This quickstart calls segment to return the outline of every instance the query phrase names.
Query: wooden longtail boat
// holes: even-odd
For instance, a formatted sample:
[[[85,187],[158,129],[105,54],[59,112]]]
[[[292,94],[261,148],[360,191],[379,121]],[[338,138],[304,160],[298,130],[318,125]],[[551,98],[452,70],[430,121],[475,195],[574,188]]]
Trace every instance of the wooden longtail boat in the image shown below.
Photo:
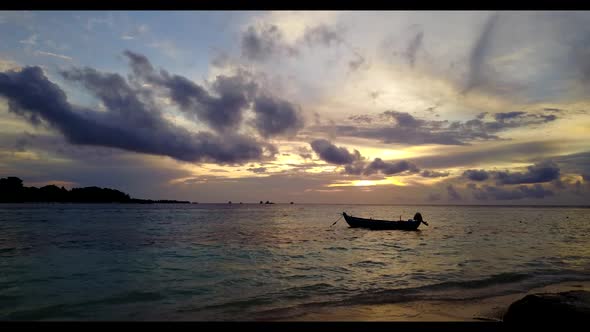
[[[374,230],[404,230],[413,231],[417,230],[421,223],[423,223],[428,226],[428,223],[422,220],[421,214],[417,213],[414,217],[414,219],[410,219],[406,221],[395,221],[381,220],[361,218],[351,216],[343,212],[344,218],[351,228],[366,228]]]

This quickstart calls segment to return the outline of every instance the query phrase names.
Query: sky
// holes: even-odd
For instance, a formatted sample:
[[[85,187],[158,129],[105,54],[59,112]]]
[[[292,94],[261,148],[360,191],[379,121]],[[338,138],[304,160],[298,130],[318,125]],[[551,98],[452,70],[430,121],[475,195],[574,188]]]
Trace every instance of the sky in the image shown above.
[[[588,205],[590,198],[590,12],[386,11],[312,11],[114,11],[0,12],[0,177],[19,176],[27,186],[59,185],[68,188],[94,186],[117,188],[137,198],[190,200],[198,203],[271,201],[276,202],[366,204]]]

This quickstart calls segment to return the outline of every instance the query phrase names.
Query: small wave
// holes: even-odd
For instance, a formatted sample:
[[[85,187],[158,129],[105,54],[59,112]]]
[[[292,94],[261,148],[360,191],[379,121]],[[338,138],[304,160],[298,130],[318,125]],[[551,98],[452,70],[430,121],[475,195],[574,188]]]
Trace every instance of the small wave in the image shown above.
[[[503,273],[480,279],[461,281],[452,281],[415,287],[385,290],[375,290],[371,292],[353,296],[340,302],[347,304],[364,304],[393,303],[420,300],[458,300],[484,298],[492,296],[505,295],[526,289],[530,289],[564,281],[588,280],[588,275],[573,274],[567,271],[562,271],[549,274]]]
[[[78,318],[82,316],[74,310],[71,306],[64,304],[59,304],[55,305],[50,305],[38,308],[33,309],[19,310],[11,313],[7,315],[5,319],[12,320],[38,320],[54,318],[66,318],[76,317]]]
[[[177,312],[190,312],[208,310],[222,309],[227,310],[241,310],[248,307],[253,306],[263,305],[272,303],[272,299],[264,297],[249,298],[251,299],[239,300],[230,302],[214,304],[210,305],[189,307],[177,309]]]
[[[324,249],[329,250],[345,251],[349,250],[349,248],[341,247],[329,247]]]
[[[383,262],[377,261],[367,260],[365,260],[360,262],[349,264],[349,266],[354,267],[378,267],[387,266],[387,264]]]
[[[159,293],[155,292],[136,291],[126,292],[127,293],[118,294],[102,299],[94,301],[90,301],[83,304],[124,304],[142,302],[149,302],[163,300],[165,297]]]

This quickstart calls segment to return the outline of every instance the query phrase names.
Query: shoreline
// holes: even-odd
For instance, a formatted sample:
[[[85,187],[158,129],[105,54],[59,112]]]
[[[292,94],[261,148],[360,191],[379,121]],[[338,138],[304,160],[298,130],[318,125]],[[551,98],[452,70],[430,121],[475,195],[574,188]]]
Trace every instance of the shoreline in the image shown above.
[[[493,322],[502,321],[503,315],[511,304],[527,295],[535,293],[557,293],[575,290],[581,290],[590,291],[590,280],[584,281],[567,281],[534,288],[521,292],[506,295],[492,296],[478,299],[445,301],[435,300],[422,300],[384,304],[369,304],[323,307],[282,318],[269,319],[275,321],[377,321],[400,322],[404,321],[425,322],[450,322],[464,321],[481,322],[489,321]]]

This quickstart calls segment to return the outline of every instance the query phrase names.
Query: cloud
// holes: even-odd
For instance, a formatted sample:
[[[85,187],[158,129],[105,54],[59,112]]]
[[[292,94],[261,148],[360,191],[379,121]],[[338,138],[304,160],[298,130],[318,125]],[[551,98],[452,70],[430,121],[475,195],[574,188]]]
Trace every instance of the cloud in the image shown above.
[[[212,96],[207,90],[190,80],[180,75],[172,75],[162,69],[158,74],[145,56],[127,50],[124,54],[129,58],[131,67],[135,76],[157,86],[165,89],[174,103],[184,112],[199,119],[217,131],[222,132],[235,129],[241,124],[243,111],[248,107],[249,101],[257,88],[256,84],[241,76],[218,76],[212,86],[219,96]]]
[[[119,74],[104,74],[90,68],[78,69],[63,72],[64,78],[80,83],[104,103],[107,108],[107,112],[99,112],[73,105],[69,103],[63,90],[54,83],[50,82],[39,67],[26,67],[19,71],[0,72],[0,95],[8,99],[9,110],[26,118],[33,123],[38,123],[41,119],[63,134],[70,143],[76,144],[111,147],[135,152],[167,156],[179,160],[191,162],[213,162],[223,164],[241,163],[250,160],[258,160],[265,157],[265,152],[272,151],[274,147],[257,141],[250,137],[239,135],[218,136],[204,132],[192,133],[165,121],[150,99],[134,91]]]
[[[451,173],[447,172],[440,172],[428,170],[423,170],[420,174],[420,176],[430,178],[447,177]]]
[[[489,173],[484,170],[468,170],[463,173],[463,176],[468,178],[469,179],[475,181],[484,181],[488,179],[489,177]]]
[[[512,162],[516,160],[529,162],[535,156],[542,156],[563,153],[563,140],[556,140],[554,141],[537,141],[521,143],[511,143],[499,145],[475,146],[465,147],[444,153],[440,153],[427,156],[413,158],[414,162],[424,168],[446,168],[469,165],[476,165],[486,163]]]
[[[350,71],[356,71],[360,69],[364,66],[366,69],[368,66],[368,64],[365,58],[359,53],[355,51],[354,52],[354,59],[350,60],[348,63]]]
[[[300,157],[304,159],[312,159],[312,151],[306,147],[299,147],[297,150]]]
[[[257,168],[248,168],[247,170],[257,174],[266,173],[267,169],[266,167],[259,167]]]
[[[365,167],[365,163],[361,161],[358,161],[351,164],[346,165],[343,171],[344,174],[353,175],[359,175],[363,174],[363,171]]]
[[[255,114],[254,126],[263,137],[269,137],[287,134],[295,135],[304,125],[303,119],[300,111],[297,106],[286,101],[266,96],[260,96],[255,99],[253,110]]]
[[[342,147],[338,147],[333,144],[329,141],[324,139],[316,139],[309,144],[313,150],[319,157],[321,159],[329,163],[340,165],[350,164],[356,161],[361,160],[361,156],[359,152],[355,149],[351,154],[346,148]]]
[[[590,152],[583,152],[574,154],[557,156],[551,157],[551,161],[555,162],[563,173],[575,173],[581,175],[585,181],[590,181]]]
[[[545,189],[541,184],[536,184],[533,186],[520,186],[515,189],[505,189],[486,185],[482,188],[474,188],[473,197],[478,200],[485,200],[489,199],[500,200],[517,200],[527,198],[533,198],[538,199],[555,195],[552,191]]]
[[[19,43],[23,44],[32,45],[36,45],[37,43],[38,34],[34,34],[29,37],[29,38],[22,40],[19,41]]]
[[[416,128],[424,124],[426,121],[419,120],[414,117],[408,113],[404,112],[392,111],[386,111],[381,114],[382,117],[389,117],[395,120],[398,127]]]
[[[387,144],[396,143],[406,145],[440,144],[443,145],[463,145],[467,144],[457,138],[455,134],[451,133],[438,133],[430,132],[424,129],[414,128],[408,128],[393,126],[377,126],[373,127],[361,126],[351,126],[337,125],[333,127],[319,126],[309,129],[325,132],[333,128],[338,136],[343,136],[364,138],[377,140]]]
[[[132,40],[148,32],[150,27],[146,26],[148,25],[142,24],[129,31],[125,33],[121,36],[121,39],[126,40]]]
[[[491,15],[487,21],[472,50],[469,59],[469,71],[465,87],[462,93],[466,93],[471,90],[487,83],[486,76],[487,78],[485,59],[489,52],[492,46],[493,33],[498,20],[498,14],[496,13]]]
[[[516,112],[498,113],[494,114],[494,118],[498,121],[503,121],[507,119],[511,119],[517,117],[519,117],[526,114],[526,112],[518,111]]]
[[[61,59],[70,61],[74,59],[73,58],[65,55],[48,52],[40,51],[36,51],[36,54],[41,55],[49,56],[59,58]]]
[[[312,46],[318,44],[322,44],[327,47],[335,45],[343,44],[344,40],[342,36],[342,32],[330,26],[323,24],[321,24],[311,28],[307,28],[304,34],[303,39],[308,45],[308,46]]]
[[[407,59],[410,66],[413,67],[415,63],[417,54],[422,45],[423,36],[423,32],[421,31],[420,31],[410,41],[404,54]]]
[[[363,175],[369,175],[380,172],[383,174],[390,175],[396,174],[407,171],[413,172],[417,172],[419,171],[415,164],[404,160],[396,162],[384,162],[381,158],[376,158],[370,163],[369,163],[363,171]]]
[[[463,122],[459,121],[450,122],[446,121],[435,121],[418,119],[409,113],[389,110],[380,114],[378,118],[393,120],[393,125],[385,124],[380,120],[378,125],[372,125],[374,119],[367,115],[352,115],[348,119],[357,123],[353,125],[338,125],[334,126],[337,135],[342,136],[356,137],[379,140],[384,143],[395,143],[407,145],[439,144],[444,145],[467,145],[475,141],[502,140],[496,134],[510,129],[540,125],[557,120],[555,115],[534,114],[525,112],[499,113],[492,115],[484,112],[474,119]],[[321,125],[309,129],[325,133],[329,128]],[[495,117],[501,120],[491,119],[485,119]]]
[[[0,72],[2,72],[10,70],[20,69],[20,67],[16,62],[0,58]]]
[[[248,60],[259,62],[264,62],[274,58],[299,56],[304,50],[303,46],[312,47],[318,45],[323,47],[344,46],[354,57],[347,62],[350,71],[355,71],[364,68],[368,68],[369,64],[366,58],[356,49],[346,41],[343,35],[344,31],[338,28],[324,24],[320,24],[313,26],[308,26],[299,38],[290,42],[286,41],[280,28],[273,24],[266,24],[257,26],[251,25],[242,33],[240,42],[241,50],[241,55]]]
[[[157,73],[147,58],[140,54],[127,51],[125,53],[135,76],[166,90],[173,102],[184,112],[199,119],[218,132],[223,133],[237,129],[242,122],[245,113],[251,106],[255,116],[252,125],[264,138],[287,134],[296,134],[304,125],[303,118],[298,106],[287,101],[263,93],[257,83],[247,73],[242,71],[232,76],[218,75],[212,83],[212,90],[216,95],[208,92],[205,88],[182,76],[169,74],[164,69]]]
[[[258,26],[251,25],[244,31],[241,37],[241,53],[246,59],[254,61],[264,62],[275,56],[296,56],[301,53],[301,49],[304,45],[310,47],[317,45],[326,47],[335,46],[343,44],[350,48],[342,36],[342,31],[328,25],[322,24],[306,28],[302,36],[296,41],[289,43],[285,40],[281,31],[276,25],[270,24]],[[358,67],[365,62],[364,58],[358,53],[351,49],[357,55],[357,59],[352,61],[350,65]]]
[[[550,182],[555,180],[559,180],[560,170],[556,164],[550,161],[545,161],[527,167],[527,172],[521,172],[496,171],[476,170],[466,170],[462,175],[472,181],[484,181],[492,176],[496,179],[498,184],[505,185]]]
[[[258,61],[265,61],[277,54],[292,56],[297,55],[298,51],[294,48],[289,46],[283,41],[283,37],[281,32],[276,25],[266,25],[261,27],[249,26],[242,36],[241,43],[241,51],[243,56],[249,60]]]
[[[527,172],[522,173],[520,172],[495,172],[494,175],[499,184],[522,184],[535,183],[548,182],[559,179],[560,170],[555,163],[549,161],[540,163],[527,167]]]
[[[353,116],[349,116],[348,119],[353,121],[356,122],[369,124],[372,123],[373,119],[368,115],[351,115]]]
[[[457,201],[455,200],[459,200],[463,199],[461,197],[452,184],[449,184],[446,188],[450,200]]]

